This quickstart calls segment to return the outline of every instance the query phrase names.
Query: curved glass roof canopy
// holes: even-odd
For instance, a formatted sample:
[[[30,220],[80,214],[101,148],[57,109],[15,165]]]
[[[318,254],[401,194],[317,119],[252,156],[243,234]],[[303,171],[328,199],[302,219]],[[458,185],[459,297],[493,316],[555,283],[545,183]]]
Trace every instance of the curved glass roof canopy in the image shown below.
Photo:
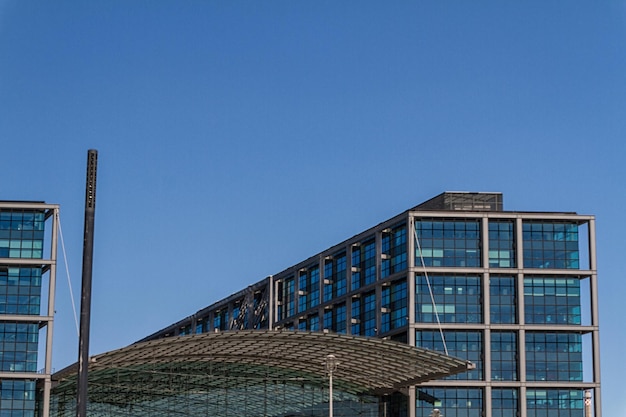
[[[333,373],[333,397],[335,416],[352,415],[379,416],[379,397],[419,383],[472,369],[472,363],[435,352],[387,340],[329,333],[283,331],[235,331],[166,338],[137,344],[92,357],[89,365],[88,416],[251,416],[322,416],[328,414],[329,381],[326,363],[328,355],[334,355],[338,363]],[[75,410],[77,364],[54,374],[53,381],[51,417],[74,416]]]

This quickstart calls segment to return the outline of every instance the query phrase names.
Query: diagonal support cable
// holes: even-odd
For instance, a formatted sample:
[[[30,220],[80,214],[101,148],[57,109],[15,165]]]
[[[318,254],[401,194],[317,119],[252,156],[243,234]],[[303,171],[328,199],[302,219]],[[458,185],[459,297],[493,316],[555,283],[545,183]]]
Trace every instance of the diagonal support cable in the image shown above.
[[[419,239],[417,234],[417,230],[414,223],[413,228],[415,239],[419,253],[421,264],[426,280],[429,291],[432,304],[441,337],[444,349],[446,355],[448,355],[448,351],[443,331],[439,317],[430,281],[426,267]]]
[[[65,266],[69,289],[72,306],[76,328],[77,336],[79,335],[79,328],[76,309],[75,304],[72,288],[70,275],[68,263],[62,230],[60,218],[59,214],[57,212],[57,221],[59,233],[62,249]]]

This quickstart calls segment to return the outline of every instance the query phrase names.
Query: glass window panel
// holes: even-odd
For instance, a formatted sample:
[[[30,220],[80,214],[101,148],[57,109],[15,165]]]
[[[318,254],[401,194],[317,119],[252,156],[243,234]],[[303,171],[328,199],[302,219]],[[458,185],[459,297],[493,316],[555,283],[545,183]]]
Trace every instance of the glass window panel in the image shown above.
[[[418,240],[415,245],[416,254],[415,258],[416,266],[421,266],[422,260],[426,266],[474,267],[481,266],[480,220],[476,219],[465,220],[447,219],[443,221],[432,221],[428,219],[416,219],[415,224]]]

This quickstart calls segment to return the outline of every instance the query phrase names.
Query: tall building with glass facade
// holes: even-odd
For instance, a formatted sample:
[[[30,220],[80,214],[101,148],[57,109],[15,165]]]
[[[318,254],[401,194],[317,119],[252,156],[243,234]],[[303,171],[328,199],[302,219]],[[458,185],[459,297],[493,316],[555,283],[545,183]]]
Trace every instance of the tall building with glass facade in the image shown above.
[[[51,356],[56,266],[56,229],[59,206],[37,202],[12,202],[0,201],[0,417],[33,417],[37,415],[47,415],[50,393],[52,365]],[[39,402],[36,396],[38,392],[42,396]]]
[[[447,192],[406,211],[255,284],[149,336],[144,341],[171,336],[242,329],[286,329],[340,333],[389,339],[442,352],[474,362],[474,370],[416,386],[396,398],[386,415],[426,417],[437,407],[445,417],[584,417],[586,407],[597,417],[601,417],[598,303],[594,216],[565,212],[523,212],[503,211],[502,193]]]

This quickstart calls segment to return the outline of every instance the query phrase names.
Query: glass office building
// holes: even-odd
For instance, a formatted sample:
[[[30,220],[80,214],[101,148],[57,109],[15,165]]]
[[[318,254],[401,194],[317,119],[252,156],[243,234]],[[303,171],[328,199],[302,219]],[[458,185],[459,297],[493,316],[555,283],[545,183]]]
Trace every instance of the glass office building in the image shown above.
[[[47,413],[50,395],[51,377],[51,355],[56,263],[56,224],[58,217],[58,206],[36,202],[12,202],[0,201],[0,417],[32,417]],[[37,401],[38,392],[41,398]],[[46,230],[48,224],[53,225]]]
[[[502,193],[447,192],[406,211],[255,284],[147,337],[143,341],[190,334],[243,329],[283,329],[340,333],[388,339],[449,354],[472,362],[476,367],[466,372],[414,386],[389,408],[388,416],[427,417],[437,407],[445,417],[583,417],[586,409],[601,417],[598,303],[594,216],[565,212],[531,212],[503,211]]]

